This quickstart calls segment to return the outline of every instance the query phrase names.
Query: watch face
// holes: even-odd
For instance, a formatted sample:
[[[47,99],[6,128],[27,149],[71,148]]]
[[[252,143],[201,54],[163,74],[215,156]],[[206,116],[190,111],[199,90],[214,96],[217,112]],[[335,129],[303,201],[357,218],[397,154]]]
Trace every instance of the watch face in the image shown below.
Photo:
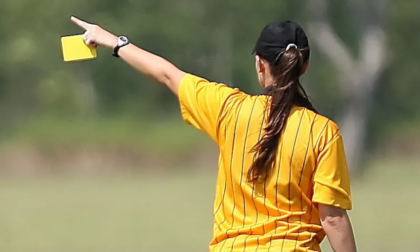
[[[120,36],[122,37],[119,37],[120,43],[123,44],[127,43],[128,42],[128,38],[124,36]]]

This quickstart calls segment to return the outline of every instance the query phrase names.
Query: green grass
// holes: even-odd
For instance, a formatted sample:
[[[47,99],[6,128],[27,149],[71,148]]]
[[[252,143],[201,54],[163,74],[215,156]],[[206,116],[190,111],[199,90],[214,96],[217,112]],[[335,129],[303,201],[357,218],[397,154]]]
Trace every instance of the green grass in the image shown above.
[[[0,251],[5,252],[112,252],[136,251],[159,252],[163,251],[180,252],[192,252],[207,251],[207,245],[210,239],[215,170],[191,173],[174,171],[170,174],[127,174],[85,177],[62,176],[12,179],[3,178],[0,182]],[[359,247],[359,251],[381,252],[394,251],[417,251],[420,203],[420,185],[418,181],[420,170],[415,162],[389,162],[385,164],[376,164],[365,176],[363,181],[354,181],[354,210],[350,213],[353,221]],[[325,251],[330,251],[325,241]]]

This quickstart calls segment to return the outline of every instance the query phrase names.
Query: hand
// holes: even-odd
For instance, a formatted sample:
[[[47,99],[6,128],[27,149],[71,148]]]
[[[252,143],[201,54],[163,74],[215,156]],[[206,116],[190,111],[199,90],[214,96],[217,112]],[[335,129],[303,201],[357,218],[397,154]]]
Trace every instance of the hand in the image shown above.
[[[117,36],[105,30],[99,26],[97,25],[88,23],[77,18],[72,16],[70,20],[80,27],[85,30],[85,32],[83,36],[83,38],[86,44],[90,46],[101,46],[110,49],[114,49],[114,48],[117,44],[118,40]]]

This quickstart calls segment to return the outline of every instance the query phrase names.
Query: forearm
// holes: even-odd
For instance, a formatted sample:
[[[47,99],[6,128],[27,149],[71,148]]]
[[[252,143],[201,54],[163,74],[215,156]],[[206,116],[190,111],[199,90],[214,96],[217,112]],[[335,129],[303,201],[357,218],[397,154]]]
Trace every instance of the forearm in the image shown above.
[[[125,45],[119,51],[119,56],[131,66],[144,75],[158,82],[167,86],[174,94],[178,95],[178,89],[179,83],[185,74],[185,73],[163,58],[139,48],[132,44]],[[113,50],[118,43],[118,37],[97,25],[88,23],[72,16],[71,19],[77,25],[85,30],[83,37],[86,44],[90,46],[100,46]]]
[[[322,223],[323,228],[326,233],[329,240],[331,246],[335,252],[357,252],[352,226],[347,214],[341,216],[329,217],[323,220]]]
[[[159,56],[155,55],[140,48],[132,44],[130,44],[119,49],[119,55],[122,59],[139,72],[144,75],[168,87],[173,93],[177,95],[178,91],[178,85],[185,73],[179,69],[171,63],[165,59]]]

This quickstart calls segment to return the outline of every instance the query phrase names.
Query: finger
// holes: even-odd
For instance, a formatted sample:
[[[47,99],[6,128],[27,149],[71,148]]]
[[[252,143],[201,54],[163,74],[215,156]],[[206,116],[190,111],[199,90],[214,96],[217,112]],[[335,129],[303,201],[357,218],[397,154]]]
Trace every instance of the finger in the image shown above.
[[[88,46],[93,47],[97,47],[97,44],[90,40],[88,40],[87,43]]]
[[[86,31],[83,35],[83,37],[82,37],[85,42],[86,42],[89,36],[88,32]]]
[[[85,41],[85,44],[91,47],[95,47],[98,45],[89,37],[87,37]]]
[[[88,28],[92,25],[88,23],[77,18],[73,16],[71,18],[71,21],[80,27],[85,30],[90,29]]]

